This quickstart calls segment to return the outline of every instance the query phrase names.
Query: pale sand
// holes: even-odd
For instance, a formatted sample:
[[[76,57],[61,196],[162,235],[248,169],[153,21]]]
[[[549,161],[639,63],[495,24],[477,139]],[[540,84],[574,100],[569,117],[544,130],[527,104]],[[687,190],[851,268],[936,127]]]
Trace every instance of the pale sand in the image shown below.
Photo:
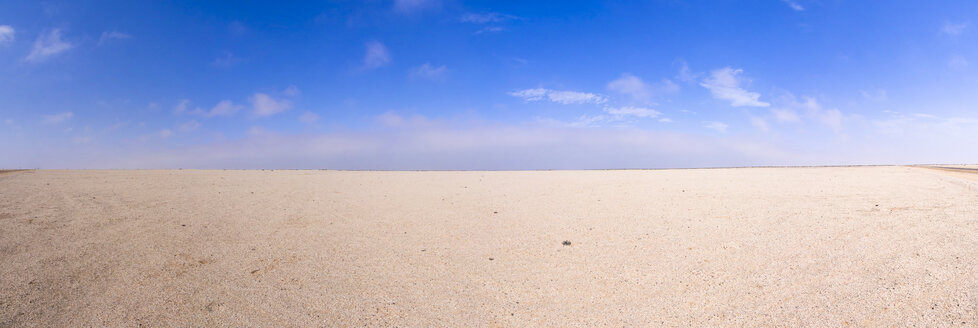
[[[848,168],[776,168],[621,171],[459,172],[233,171],[29,171],[0,175],[0,326],[513,326],[847,326],[978,326],[978,190],[975,175],[916,167],[852,167]]]

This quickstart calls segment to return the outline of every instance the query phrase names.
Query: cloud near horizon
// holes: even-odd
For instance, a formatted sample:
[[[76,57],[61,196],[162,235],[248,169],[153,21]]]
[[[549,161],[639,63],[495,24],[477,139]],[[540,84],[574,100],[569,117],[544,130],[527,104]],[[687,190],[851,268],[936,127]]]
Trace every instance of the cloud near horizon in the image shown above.
[[[919,140],[901,133],[936,133],[935,139],[966,132],[978,138],[978,119],[926,117],[911,115],[897,115],[888,120],[863,122],[863,130],[871,133],[868,138],[825,140],[823,144],[807,145],[731,133],[725,123],[713,121],[704,122],[704,127],[719,133],[708,135],[618,127],[568,127],[543,124],[504,124],[500,122],[428,118],[420,116],[403,117],[393,112],[378,116],[377,127],[359,131],[339,131],[313,134],[284,132],[253,127],[252,132],[239,139],[221,139],[206,143],[175,148],[161,145],[120,143],[106,144],[91,139],[84,147],[66,143],[57,159],[48,157],[52,152],[40,153],[18,148],[13,144],[0,146],[0,150],[15,155],[7,163],[7,167],[75,168],[200,168],[204,169],[251,168],[425,170],[578,169],[709,167],[765,165],[901,164],[937,158],[964,162],[978,151],[978,146],[964,142],[956,144],[961,154],[950,158],[942,155],[945,145],[933,145],[933,138]],[[890,138],[895,144],[879,148],[870,141],[873,135]],[[158,137],[175,137],[179,127],[164,129]],[[919,151],[924,157],[917,156],[907,150]]]
[[[521,98],[525,101],[530,102],[545,100],[562,104],[602,104],[607,102],[607,98],[598,94],[572,91],[561,91],[542,88],[536,88],[517,91],[508,94],[515,97]]]

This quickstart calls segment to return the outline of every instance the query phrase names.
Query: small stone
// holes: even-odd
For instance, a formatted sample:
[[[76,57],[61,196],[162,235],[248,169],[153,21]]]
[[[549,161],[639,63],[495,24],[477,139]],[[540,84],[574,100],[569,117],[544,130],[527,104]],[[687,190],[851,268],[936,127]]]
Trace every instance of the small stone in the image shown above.
[[[491,257],[487,258],[491,261],[495,259]]]
[[[571,241],[567,240],[566,240],[562,242],[562,245],[566,246],[570,246],[572,244]]]

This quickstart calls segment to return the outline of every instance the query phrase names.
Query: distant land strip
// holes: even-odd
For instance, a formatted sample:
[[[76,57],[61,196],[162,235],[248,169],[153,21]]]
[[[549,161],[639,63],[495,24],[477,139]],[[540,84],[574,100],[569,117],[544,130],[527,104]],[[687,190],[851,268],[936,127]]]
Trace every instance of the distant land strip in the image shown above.
[[[969,173],[978,174],[978,168],[969,168],[959,167],[939,166],[927,166],[925,167],[941,170]]]

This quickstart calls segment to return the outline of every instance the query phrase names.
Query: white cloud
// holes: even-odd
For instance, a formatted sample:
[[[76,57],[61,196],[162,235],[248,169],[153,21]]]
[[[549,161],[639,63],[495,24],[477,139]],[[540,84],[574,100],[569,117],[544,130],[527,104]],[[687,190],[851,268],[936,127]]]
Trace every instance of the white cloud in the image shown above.
[[[180,101],[179,101],[177,105],[175,105],[173,109],[173,113],[178,115],[185,114],[193,112],[192,111],[190,107],[190,102],[188,99],[184,99]]]
[[[172,136],[174,134],[172,130],[168,129],[163,129],[157,134],[162,138],[168,138]]]
[[[206,117],[210,117],[223,116],[227,117],[232,116],[242,109],[242,106],[234,104],[231,100],[222,100],[208,111],[206,111],[198,107],[192,108],[191,103],[188,99],[183,99],[174,106],[173,113],[177,115],[194,115]]]
[[[433,66],[428,63],[422,65],[411,70],[410,75],[411,77],[428,79],[433,80],[438,80],[444,78],[448,70],[445,65],[437,66]]]
[[[608,115],[581,115],[572,121],[568,121],[550,118],[537,118],[537,121],[551,126],[576,127],[590,127],[607,126],[626,127],[630,125],[623,121],[633,118],[646,118],[651,119],[660,116],[661,112],[649,108],[630,106],[622,107],[606,107],[602,110]],[[659,122],[672,122],[672,120],[663,117]]]
[[[609,90],[628,95],[637,100],[647,101],[650,97],[649,87],[639,78],[633,75],[624,72],[621,77],[608,83],[607,88]]]
[[[721,133],[726,133],[728,128],[728,125],[724,123],[715,121],[706,121],[708,122],[703,122],[705,123],[704,127],[715,131]]]
[[[869,91],[861,90],[860,93],[865,99],[875,102],[881,102],[887,100],[888,96],[886,90],[880,89],[874,91]]]
[[[765,102],[759,101],[760,94],[748,91],[740,87],[740,84],[745,81],[738,77],[743,71],[740,69],[734,69],[729,67],[725,67],[711,72],[711,76],[703,80],[700,85],[710,90],[714,98],[722,100],[730,101],[732,107],[767,107],[771,105]]]
[[[641,107],[626,106],[624,107],[606,107],[604,110],[605,112],[618,118],[621,118],[629,116],[643,118],[654,118],[660,116],[661,112],[652,109]]]
[[[181,124],[176,127],[178,131],[185,132],[190,132],[195,130],[199,128],[201,125],[199,122],[192,120]]]
[[[941,32],[948,35],[953,37],[961,34],[968,28],[970,24],[966,22],[964,23],[957,23],[945,22],[941,28]]]
[[[671,119],[667,118],[661,118],[657,121],[664,123],[670,123],[675,122]]]
[[[284,93],[282,94],[289,96],[297,96],[301,94],[301,92],[295,85],[291,85],[281,92]]]
[[[480,29],[473,34],[480,34],[491,33],[500,32],[505,30],[505,28],[498,26],[487,26]]]
[[[678,92],[680,86],[665,78],[659,85],[652,85],[645,82],[641,79],[628,73],[623,73],[621,77],[608,83],[606,89],[630,96],[634,100],[640,102],[649,102],[652,96],[659,94]]]
[[[797,113],[789,109],[772,109],[771,112],[779,122],[783,122],[790,123],[799,122],[800,118]]]
[[[0,45],[14,41],[15,37],[15,30],[12,26],[8,25],[0,25]]]
[[[689,67],[687,62],[682,59],[677,59],[676,61],[680,66],[679,71],[677,74],[676,79],[683,82],[688,83],[694,83],[698,79],[701,74],[693,73]]]
[[[460,19],[461,22],[472,23],[476,24],[497,23],[509,20],[515,19],[515,16],[493,12],[486,13],[470,13],[463,15]]]
[[[231,100],[223,100],[216,105],[208,112],[203,115],[209,117],[222,116],[232,116],[240,110],[242,109],[242,106],[233,104]]]
[[[72,118],[75,115],[71,112],[64,112],[50,115],[45,115],[42,120],[42,124],[59,124],[64,122]]]
[[[97,45],[101,45],[112,40],[123,40],[133,38],[130,34],[125,33],[116,31],[107,31],[102,33]]]
[[[783,0],[785,4],[786,4],[792,9],[796,11],[802,11],[806,9],[795,1],[791,0]]]
[[[376,41],[371,41],[366,44],[366,50],[363,61],[364,68],[372,69],[381,67],[387,64],[391,61],[391,57],[385,45]]]
[[[603,115],[581,115],[574,120],[569,122],[565,122],[554,120],[541,120],[545,123],[549,123],[560,126],[573,127],[589,127],[595,125],[595,123],[603,122],[609,119]]]
[[[289,109],[292,107],[292,103],[287,99],[277,100],[266,94],[262,93],[255,93],[249,100],[252,104],[254,108],[253,113],[256,116],[261,117],[270,116]]]
[[[58,29],[53,29],[47,33],[40,35],[34,43],[31,51],[25,59],[27,62],[38,62],[73,48],[72,44],[66,41],[62,40],[61,31]]]
[[[304,113],[299,117],[300,122],[307,124],[311,124],[314,123],[319,120],[319,115],[309,111],[308,111]]]
[[[522,98],[526,101],[533,101],[548,100],[552,102],[564,104],[601,104],[607,102],[606,98],[598,94],[572,91],[560,91],[542,88],[535,88],[533,89],[527,89],[508,93],[512,96]]]
[[[805,97],[805,102],[802,104],[807,111],[807,115],[813,118],[817,121],[832,128],[837,131],[841,130],[843,117],[842,113],[837,109],[825,109],[817,102],[815,98],[809,97]]]

